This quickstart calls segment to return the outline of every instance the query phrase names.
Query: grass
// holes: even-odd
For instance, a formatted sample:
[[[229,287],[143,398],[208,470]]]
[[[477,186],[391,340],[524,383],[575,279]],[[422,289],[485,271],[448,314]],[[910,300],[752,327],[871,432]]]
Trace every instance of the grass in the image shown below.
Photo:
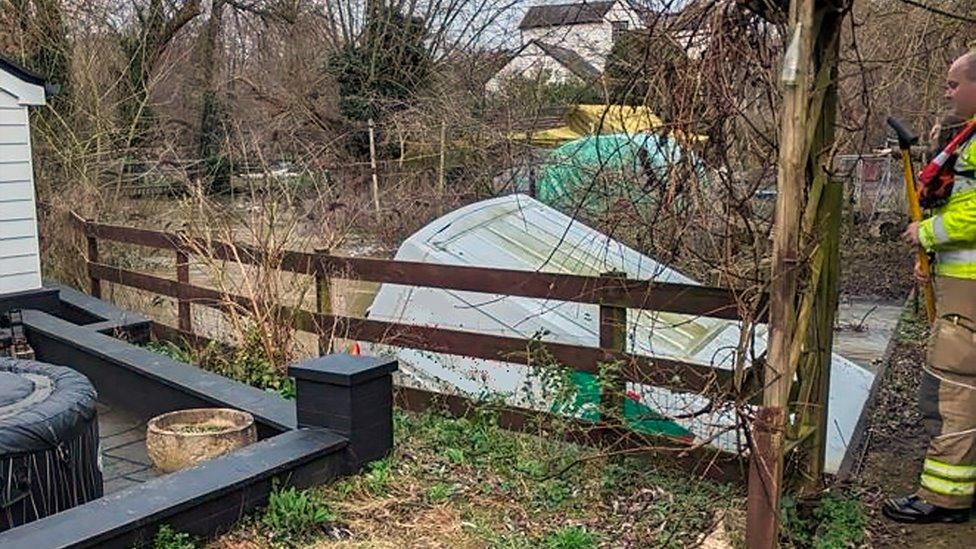
[[[242,526],[249,540],[265,540],[268,546],[287,545],[322,534],[316,527],[343,519],[354,537],[370,544],[394,543],[404,532],[412,544],[505,547],[541,547],[570,548],[623,543],[663,547],[683,547],[696,542],[727,510],[741,507],[741,498],[732,488],[692,478],[682,471],[655,466],[642,459],[599,455],[594,450],[560,442],[553,433],[517,434],[499,428],[495,413],[485,409],[456,420],[434,414],[395,413],[396,446],[393,455],[370,464],[359,474],[309,492],[287,491],[274,494],[266,512]],[[191,351],[169,343],[154,342],[149,349],[185,362],[197,363],[241,381],[269,389],[283,386],[280,375],[266,367],[258,352],[216,353],[207,349]]]
[[[570,526],[558,530],[548,535],[545,539],[543,545],[547,549],[584,549],[597,546],[598,538],[584,527]]]
[[[241,523],[236,530],[216,542],[220,548],[245,539],[249,547],[291,546],[300,543],[328,544],[349,537],[368,546],[533,547],[570,548],[628,544],[651,547],[684,547],[695,544],[724,517],[738,515],[745,502],[735,488],[690,477],[686,472],[633,457],[599,455],[594,449],[563,443],[557,433],[519,434],[499,428],[494,412],[484,408],[458,420],[433,413],[413,414],[394,412],[396,447],[388,458],[371,463],[360,474],[308,491],[284,490],[275,493],[266,511]],[[208,357],[167,343],[152,343],[150,349],[184,362],[210,364]],[[218,372],[265,371],[250,353],[240,360],[234,354]],[[256,376],[230,376],[266,389],[275,387]]]
[[[600,456],[590,449],[559,442],[558,437],[517,434],[499,428],[493,413],[483,412],[461,419],[449,419],[434,413],[414,414],[395,412],[396,447],[389,457],[371,464],[359,474],[305,492],[330,512],[329,524],[340,526],[350,539],[312,527],[306,541],[314,546],[411,547],[583,548],[599,546],[692,547],[724,516],[735,515],[744,503],[740,493],[732,487],[688,477],[687,473],[637,458]],[[281,544],[280,530],[263,518],[245,523],[216,543],[226,548],[243,539],[258,547]]]

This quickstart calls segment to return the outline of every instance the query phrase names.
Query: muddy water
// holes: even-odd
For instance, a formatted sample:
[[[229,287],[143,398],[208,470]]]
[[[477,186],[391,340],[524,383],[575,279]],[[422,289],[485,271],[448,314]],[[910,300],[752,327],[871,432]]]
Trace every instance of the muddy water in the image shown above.
[[[882,358],[890,340],[896,329],[903,307],[902,302],[896,302],[854,298],[842,301],[839,305],[835,325],[833,351],[874,372],[877,372],[877,362]]]

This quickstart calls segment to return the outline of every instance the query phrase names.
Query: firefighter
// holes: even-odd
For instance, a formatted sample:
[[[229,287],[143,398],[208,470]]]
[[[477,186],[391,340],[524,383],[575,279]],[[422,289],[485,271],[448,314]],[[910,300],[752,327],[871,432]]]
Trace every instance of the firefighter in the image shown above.
[[[948,71],[946,95],[956,116],[966,122],[951,132],[949,142],[942,150],[944,162],[936,166],[938,157],[921,171],[919,192],[920,202],[933,214],[925,220],[910,224],[903,235],[904,240],[936,255],[935,286],[937,311],[919,392],[919,405],[926,433],[931,437],[923,465],[918,488],[914,494],[887,500],[882,507],[883,513],[892,520],[908,523],[963,522],[968,521],[976,484],[976,54],[976,49],[956,60]],[[925,276],[916,263],[916,277],[925,282]]]

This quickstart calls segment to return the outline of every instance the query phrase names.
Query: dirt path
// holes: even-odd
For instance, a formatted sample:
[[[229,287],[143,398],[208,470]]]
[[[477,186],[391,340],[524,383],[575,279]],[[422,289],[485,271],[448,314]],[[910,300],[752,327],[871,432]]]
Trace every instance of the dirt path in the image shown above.
[[[959,525],[901,525],[887,520],[880,512],[880,505],[887,496],[908,493],[915,489],[927,442],[917,405],[916,393],[925,356],[926,327],[913,319],[903,319],[896,333],[895,347],[885,367],[882,382],[872,414],[868,431],[866,452],[853,477],[863,491],[863,499],[870,512],[869,537],[873,547],[896,547],[955,548],[972,547],[976,542],[976,517],[968,523]]]

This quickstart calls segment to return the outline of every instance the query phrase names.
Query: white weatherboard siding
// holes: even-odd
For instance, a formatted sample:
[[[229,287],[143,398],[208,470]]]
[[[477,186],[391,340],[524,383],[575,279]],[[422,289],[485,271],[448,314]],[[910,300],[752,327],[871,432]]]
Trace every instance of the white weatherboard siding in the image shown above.
[[[29,105],[43,102],[43,90],[38,86],[26,83],[0,69],[0,294],[35,289],[41,287],[41,278],[29,126],[27,109]]]

